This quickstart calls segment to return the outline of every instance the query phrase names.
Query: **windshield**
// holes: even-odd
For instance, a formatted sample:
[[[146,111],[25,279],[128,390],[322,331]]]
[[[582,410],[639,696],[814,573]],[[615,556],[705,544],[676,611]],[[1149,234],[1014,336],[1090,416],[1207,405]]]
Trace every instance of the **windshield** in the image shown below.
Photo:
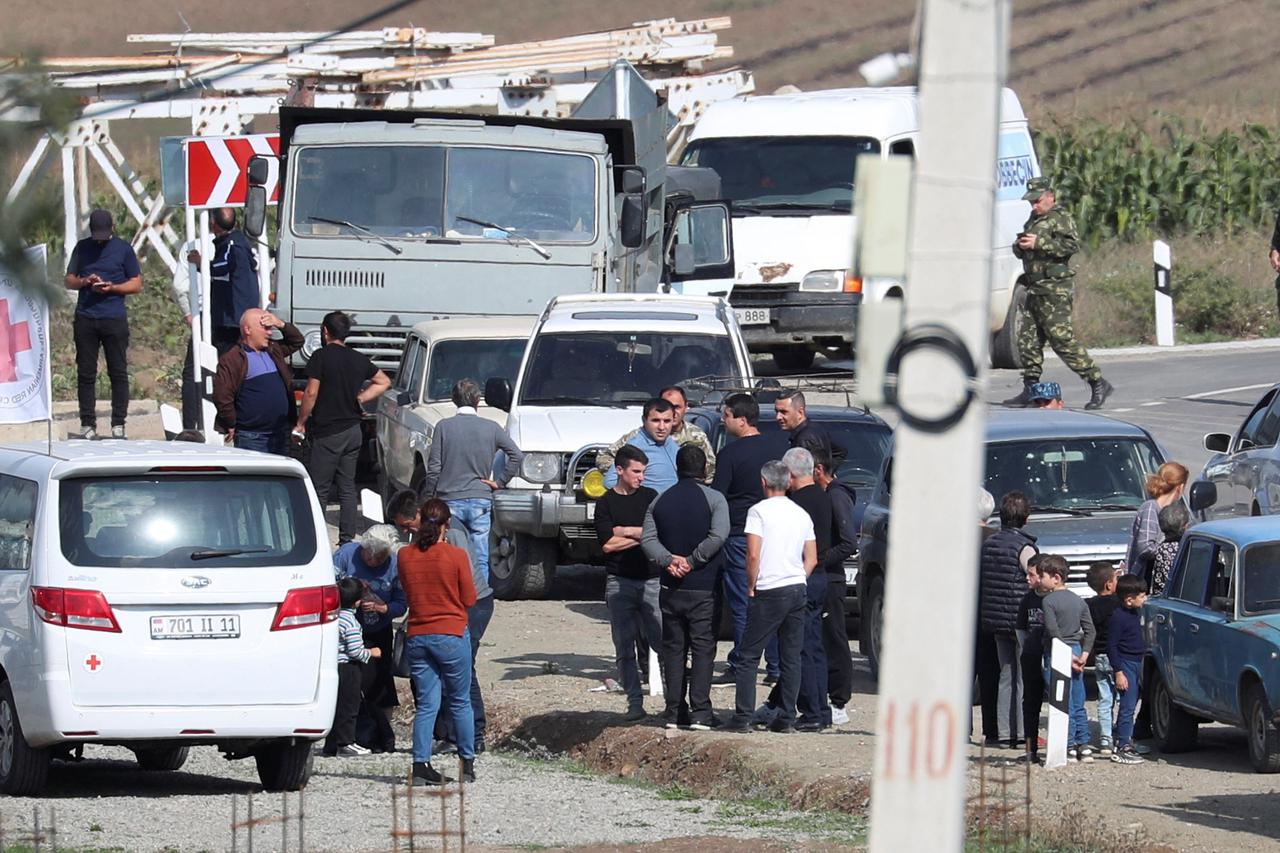
[[[431,356],[425,399],[434,401],[450,399],[453,386],[459,380],[469,377],[475,379],[482,388],[489,378],[504,378],[510,381],[517,375],[526,343],[526,339],[499,339],[493,340],[474,339],[443,341],[435,344]]]
[[[640,404],[656,396],[661,387],[680,384],[693,377],[716,376],[739,376],[729,336],[720,335],[607,332],[584,332],[540,335],[536,340],[521,382],[520,402],[524,404],[555,405],[579,405]]]
[[[292,163],[294,184],[293,231],[302,236],[358,236],[361,228],[383,237],[505,240],[515,234],[546,242],[592,242],[596,229],[596,173],[594,160],[589,156],[523,150],[406,145],[316,147],[301,148]],[[488,222],[500,227],[485,227],[459,217]]]
[[[1253,615],[1271,612],[1280,612],[1280,543],[1259,543],[1246,548],[1243,557],[1243,609],[1246,614]]]
[[[735,213],[746,206],[829,210],[846,213],[851,211],[856,158],[859,154],[880,152],[880,141],[866,137],[795,137],[729,138],[704,139],[692,142],[685,153],[682,165],[710,167],[721,177],[723,195],[734,203]]]
[[[304,481],[293,476],[157,475],[71,479],[61,482],[59,516],[62,554],[76,566],[160,568],[223,567],[250,567],[305,564],[316,556],[315,526]]]
[[[1158,467],[1158,458],[1152,444],[1147,440],[1106,438],[1095,439],[1074,438],[1070,439],[1024,441],[993,444],[987,447],[985,488],[998,500],[1009,491],[1017,490],[1025,493],[1033,507],[1065,509],[1135,509],[1146,499],[1145,478]]]
[[[856,423],[818,419],[812,421],[828,433],[833,445],[845,449],[846,457],[835,473],[837,479],[855,488],[873,486],[877,483],[879,474],[892,442],[892,433],[884,425],[872,423]],[[772,434],[782,430],[777,421],[762,414],[758,427],[765,434]],[[868,494],[864,492],[858,492],[858,500],[865,500]]]

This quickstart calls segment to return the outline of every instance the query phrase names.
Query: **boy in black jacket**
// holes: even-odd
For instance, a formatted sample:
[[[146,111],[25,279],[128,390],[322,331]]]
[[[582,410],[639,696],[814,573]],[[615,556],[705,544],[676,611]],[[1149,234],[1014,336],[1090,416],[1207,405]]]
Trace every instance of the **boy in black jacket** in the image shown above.
[[[1086,602],[1096,630],[1094,645],[1097,652],[1094,656],[1095,678],[1098,692],[1097,713],[1100,734],[1099,755],[1108,756],[1112,753],[1114,708],[1115,704],[1114,671],[1107,652],[1108,626],[1110,616],[1120,604],[1115,594],[1118,571],[1111,562],[1096,562],[1090,565],[1086,580],[1096,594]]]
[[[1023,690],[1022,705],[1024,734],[1026,739],[1026,758],[1032,762],[1038,761],[1038,750],[1040,745],[1039,724],[1045,689],[1042,660],[1043,652],[1043,611],[1041,602],[1045,593],[1040,587],[1040,578],[1038,566],[1044,555],[1036,554],[1029,559],[1026,574],[1027,591],[1019,605],[1016,626],[1021,651],[1019,659]]]

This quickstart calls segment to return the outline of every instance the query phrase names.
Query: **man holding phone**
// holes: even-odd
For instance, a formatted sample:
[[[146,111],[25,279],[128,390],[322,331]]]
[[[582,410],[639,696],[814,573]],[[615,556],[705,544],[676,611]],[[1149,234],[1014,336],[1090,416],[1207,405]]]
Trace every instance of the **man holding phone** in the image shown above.
[[[140,292],[142,285],[140,266],[131,245],[114,235],[112,214],[105,209],[95,209],[89,216],[90,237],[79,240],[71,254],[64,282],[68,290],[79,291],[72,329],[76,351],[78,402],[82,432],[80,438],[93,439],[98,437],[96,426],[96,389],[98,354],[100,349],[104,352],[111,389],[111,438],[124,439],[129,397],[127,362],[129,330],[125,297]]]

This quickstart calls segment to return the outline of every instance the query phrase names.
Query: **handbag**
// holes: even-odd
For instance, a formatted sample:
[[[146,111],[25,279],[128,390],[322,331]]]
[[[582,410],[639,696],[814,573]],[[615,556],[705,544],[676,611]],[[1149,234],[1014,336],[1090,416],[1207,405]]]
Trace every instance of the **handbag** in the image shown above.
[[[393,636],[391,669],[393,677],[410,678],[410,664],[407,652],[407,645],[408,637],[406,624],[402,622],[396,626]]]

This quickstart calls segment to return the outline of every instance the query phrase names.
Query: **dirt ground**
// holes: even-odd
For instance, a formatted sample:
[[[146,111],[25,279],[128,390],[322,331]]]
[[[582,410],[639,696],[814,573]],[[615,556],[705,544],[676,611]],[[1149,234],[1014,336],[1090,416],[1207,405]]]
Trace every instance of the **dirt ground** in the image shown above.
[[[664,731],[655,717],[631,727],[623,723],[624,697],[592,690],[614,674],[601,571],[575,567],[562,570],[549,601],[500,602],[482,643],[478,666],[494,733],[510,748],[561,750],[595,768],[665,784],[679,783],[713,796],[776,796],[781,790],[793,805],[833,808],[856,813],[866,811],[872,769],[876,699],[865,661],[855,655],[855,697],[848,707],[850,724],[819,734],[729,734]],[[1153,753],[1145,764],[1131,767],[1101,761],[1050,772],[1034,767],[1030,781],[1034,819],[1042,830],[1088,835],[1112,849],[1212,851],[1280,849],[1280,812],[1274,808],[1280,779],[1251,772],[1243,733],[1223,726],[1202,726],[1199,750],[1169,757]],[[1011,769],[1010,797],[1020,815],[1024,785],[1021,769]],[[1000,795],[992,781],[999,773],[999,752],[988,759],[988,805]],[[732,709],[732,687],[716,687],[712,697],[718,713]],[[976,799],[979,776],[975,748],[970,788]],[[661,697],[649,697],[645,704],[652,715],[661,711]],[[729,645],[720,643],[721,660]]]

